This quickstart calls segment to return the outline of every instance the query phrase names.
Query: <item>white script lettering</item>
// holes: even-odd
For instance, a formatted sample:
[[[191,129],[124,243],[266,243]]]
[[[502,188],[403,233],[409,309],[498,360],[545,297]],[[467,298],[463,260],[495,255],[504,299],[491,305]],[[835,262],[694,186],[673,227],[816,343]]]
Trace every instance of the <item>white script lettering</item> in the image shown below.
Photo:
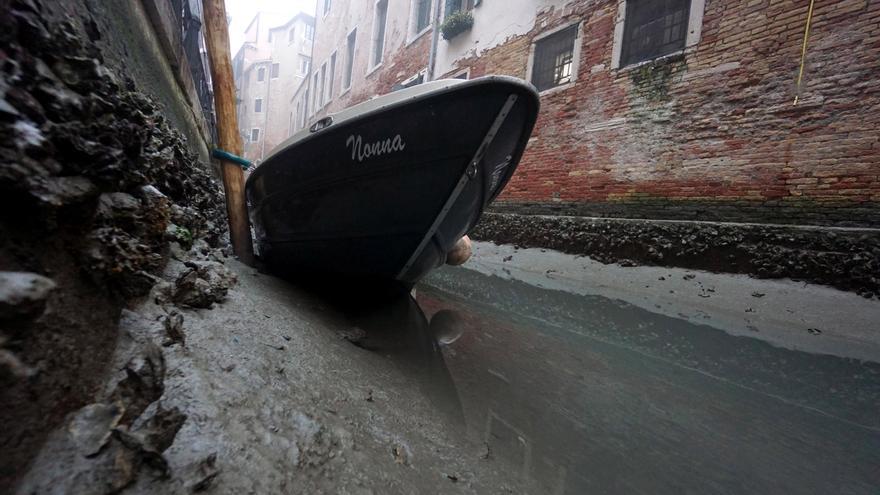
[[[350,135],[346,141],[346,146],[351,148],[352,159],[361,162],[366,158],[373,156],[377,156],[397,151],[403,151],[406,145],[399,134],[391,138],[370,143],[363,143],[361,135]]]

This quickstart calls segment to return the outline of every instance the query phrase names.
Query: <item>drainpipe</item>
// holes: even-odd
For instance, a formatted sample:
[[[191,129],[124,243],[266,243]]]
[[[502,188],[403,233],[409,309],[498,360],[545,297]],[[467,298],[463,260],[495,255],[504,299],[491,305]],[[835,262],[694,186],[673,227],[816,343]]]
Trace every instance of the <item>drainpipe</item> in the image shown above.
[[[445,0],[434,0],[436,4],[433,14],[432,37],[429,55],[429,59],[426,77],[426,82],[434,80],[434,75],[436,60],[436,55],[439,38],[439,25],[441,6]]]
[[[263,133],[261,141],[261,148],[260,161],[264,160],[266,138],[268,134],[269,114],[269,110],[270,106],[269,103],[271,96],[271,75],[272,59],[269,59],[267,69],[267,87],[266,96],[264,104],[264,109],[265,113]]]

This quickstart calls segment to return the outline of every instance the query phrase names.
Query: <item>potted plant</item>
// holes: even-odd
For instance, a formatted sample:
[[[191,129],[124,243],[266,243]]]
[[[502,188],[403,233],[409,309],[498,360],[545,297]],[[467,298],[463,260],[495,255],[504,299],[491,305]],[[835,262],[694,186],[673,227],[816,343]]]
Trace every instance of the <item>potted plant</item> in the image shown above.
[[[469,30],[473,26],[474,20],[472,14],[468,11],[457,11],[447,16],[442,24],[441,23],[440,29],[444,39],[448,41],[465,31]]]

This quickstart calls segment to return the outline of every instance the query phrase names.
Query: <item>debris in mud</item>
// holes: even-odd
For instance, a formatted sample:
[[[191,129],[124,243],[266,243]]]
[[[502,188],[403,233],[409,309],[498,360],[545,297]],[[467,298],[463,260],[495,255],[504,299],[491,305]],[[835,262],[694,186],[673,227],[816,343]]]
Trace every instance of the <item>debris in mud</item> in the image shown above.
[[[41,315],[45,308],[47,299],[52,290],[56,288],[55,282],[48,278],[34,273],[20,272],[12,272],[2,271],[0,275],[0,321],[12,321],[35,318]]]
[[[124,408],[124,414],[119,424],[129,425],[152,403],[160,398],[164,390],[165,364],[161,349],[154,345],[148,343],[137,356],[133,357],[124,368],[125,378],[119,381],[110,398],[114,402],[120,403]]]
[[[92,457],[98,454],[105,445],[109,442],[112,431],[119,423],[123,415],[124,410],[117,404],[94,403],[84,407],[77,412],[70,421],[68,428],[70,436],[80,453],[86,457]]]
[[[11,351],[1,347],[6,343],[5,338],[0,337],[0,384],[4,384],[13,381],[31,378],[37,375],[37,370],[26,365]]]
[[[185,263],[188,269],[180,274],[174,284],[173,301],[179,304],[196,308],[210,308],[213,303],[223,301],[226,297],[228,291],[237,281],[235,275],[219,262],[211,261],[189,261]]]
[[[195,466],[194,471],[190,478],[194,480],[190,486],[191,492],[200,492],[208,489],[219,474],[220,470],[216,464],[217,456],[216,452],[209,455]]]
[[[767,294],[759,292],[756,291],[751,293],[751,296],[756,298],[760,298],[765,296]]]
[[[184,316],[180,313],[174,310],[163,318],[163,325],[165,330],[166,338],[161,345],[167,347],[178,343],[185,346],[185,336],[183,332],[183,328]]]
[[[822,334],[822,331],[820,329],[816,328],[808,328],[807,332],[813,335],[818,335]]]

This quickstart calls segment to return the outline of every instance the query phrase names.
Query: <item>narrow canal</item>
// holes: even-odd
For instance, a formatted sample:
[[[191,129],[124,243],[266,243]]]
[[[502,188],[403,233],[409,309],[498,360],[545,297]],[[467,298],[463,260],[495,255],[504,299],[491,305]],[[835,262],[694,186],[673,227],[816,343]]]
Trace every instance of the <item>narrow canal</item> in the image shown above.
[[[880,363],[788,349],[748,336],[733,335],[707,324],[663,315],[618,300],[549,289],[464,268],[442,268],[417,287],[415,300],[408,297],[356,320],[366,334],[356,344],[396,360],[421,381],[423,393],[469,441],[484,444],[486,458],[493,458],[530,493],[877,493],[880,476]]]

